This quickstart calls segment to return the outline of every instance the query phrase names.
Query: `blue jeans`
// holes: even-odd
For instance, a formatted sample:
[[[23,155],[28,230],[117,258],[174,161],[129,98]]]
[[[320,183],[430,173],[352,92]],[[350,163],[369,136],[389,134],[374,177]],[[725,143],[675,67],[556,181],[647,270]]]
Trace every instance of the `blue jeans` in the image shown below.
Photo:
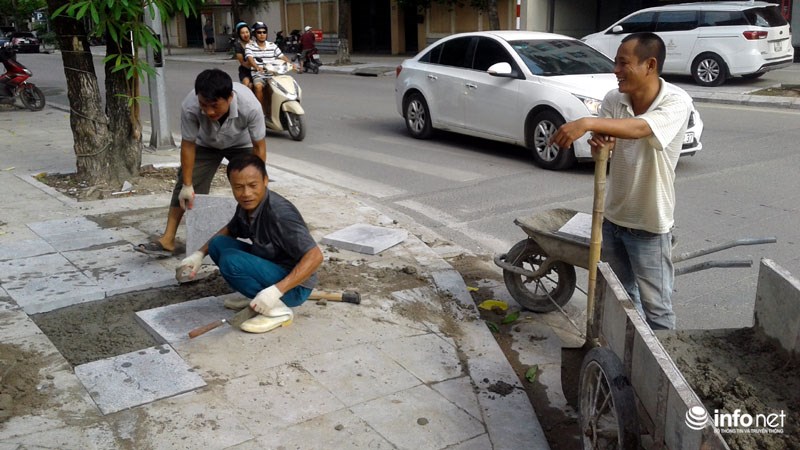
[[[216,236],[209,242],[209,254],[218,267],[223,277],[233,289],[252,299],[262,290],[282,280],[290,271],[272,262],[251,253],[252,245],[227,236]],[[289,307],[299,306],[310,296],[311,289],[301,286],[297,286],[282,295],[282,301]]]
[[[674,269],[671,259],[671,233],[655,234],[643,230],[621,227],[605,219],[603,225],[602,260],[608,263],[617,276],[640,313],[652,329],[675,329],[675,315],[673,311],[671,298],[674,282]]]

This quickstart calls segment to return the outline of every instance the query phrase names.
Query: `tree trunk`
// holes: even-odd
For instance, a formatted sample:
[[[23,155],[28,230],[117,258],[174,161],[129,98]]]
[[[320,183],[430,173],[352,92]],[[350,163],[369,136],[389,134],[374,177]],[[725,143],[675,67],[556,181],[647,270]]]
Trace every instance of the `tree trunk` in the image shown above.
[[[487,9],[489,21],[490,30],[499,30],[500,26],[498,13],[497,6],[497,0],[487,0]]]
[[[339,0],[338,5],[338,13],[339,17],[338,26],[338,37],[337,58],[336,65],[348,65],[351,63],[349,49],[349,35],[351,16],[351,4],[350,0]]]
[[[139,96],[139,80],[136,75],[128,81],[125,77],[125,71],[112,72],[114,61],[110,61],[105,65],[106,83],[106,111],[109,121],[109,131],[114,144],[106,153],[106,158],[100,161],[108,175],[107,180],[113,183],[119,183],[138,175],[141,164],[141,156],[142,144],[138,102],[129,103],[129,97],[135,98]],[[128,41],[120,43],[116,42],[107,42],[107,54],[131,54],[132,48]]]
[[[103,110],[103,103],[84,26],[81,22],[61,15],[52,22],[53,28],[58,37],[67,84],[67,92],[71,110],[70,123],[73,134],[77,173],[78,177],[92,185],[109,181],[109,170],[102,170],[112,163],[112,138],[108,128],[108,120]],[[53,11],[63,4],[63,0],[48,0],[48,9]]]

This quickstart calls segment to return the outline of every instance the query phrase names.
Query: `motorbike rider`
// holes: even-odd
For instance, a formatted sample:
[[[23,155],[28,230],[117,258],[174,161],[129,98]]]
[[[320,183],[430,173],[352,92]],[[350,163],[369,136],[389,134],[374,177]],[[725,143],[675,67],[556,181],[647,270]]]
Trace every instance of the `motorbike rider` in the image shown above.
[[[240,22],[235,27],[237,39],[234,42],[234,54],[239,63],[238,73],[240,82],[250,89],[252,84],[251,77],[251,67],[249,62],[245,58],[245,47],[251,40],[251,35],[249,27],[245,22]]]
[[[265,23],[260,21],[254,23],[252,27],[252,31],[256,38],[245,46],[245,57],[251,67],[252,80],[256,96],[261,103],[266,117],[270,117],[271,101],[272,92],[268,81],[270,76],[263,66],[279,59],[291,64],[291,62],[274,43],[267,41],[267,35],[268,29]]]
[[[300,39],[301,57],[300,61],[303,66],[306,66],[307,59],[308,53],[315,49],[315,43],[316,39],[311,26],[304,26],[304,32]]]

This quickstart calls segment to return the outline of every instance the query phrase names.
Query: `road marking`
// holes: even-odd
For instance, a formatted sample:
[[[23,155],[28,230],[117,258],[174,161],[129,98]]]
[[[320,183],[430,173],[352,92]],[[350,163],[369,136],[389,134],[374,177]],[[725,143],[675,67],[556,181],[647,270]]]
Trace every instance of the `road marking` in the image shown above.
[[[342,145],[328,143],[312,145],[311,148],[325,151],[345,156],[373,162],[392,167],[407,170],[453,181],[465,182],[483,178],[481,174],[440,166],[379,153],[375,153],[365,150]]]
[[[355,177],[351,174],[338,171],[302,160],[280,155],[273,152],[269,154],[267,167],[273,165],[282,169],[299,174],[316,180],[335,185],[348,191],[354,191],[380,198],[402,195],[408,193],[404,190],[381,183]]]

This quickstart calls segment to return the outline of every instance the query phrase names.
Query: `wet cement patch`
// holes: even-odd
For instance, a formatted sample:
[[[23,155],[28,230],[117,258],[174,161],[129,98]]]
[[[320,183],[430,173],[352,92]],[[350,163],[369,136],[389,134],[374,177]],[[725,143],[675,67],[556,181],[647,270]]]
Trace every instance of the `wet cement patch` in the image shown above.
[[[222,277],[217,274],[213,274],[205,279],[182,285],[122,294],[97,301],[68,307],[45,313],[32,315],[32,319],[50,339],[70,364],[74,366],[147,348],[160,344],[135,320],[136,312],[208,296],[221,295],[232,292]]]

